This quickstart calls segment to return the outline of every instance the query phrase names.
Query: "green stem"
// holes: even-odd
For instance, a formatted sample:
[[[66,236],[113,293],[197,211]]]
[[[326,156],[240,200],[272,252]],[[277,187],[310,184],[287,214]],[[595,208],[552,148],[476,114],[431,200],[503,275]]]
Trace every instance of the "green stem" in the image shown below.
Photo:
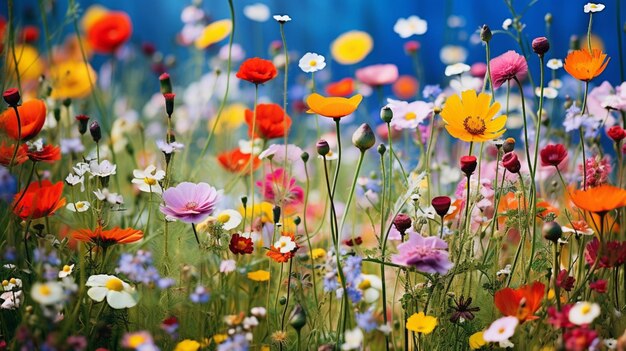
[[[585,146],[585,141],[583,129],[582,124],[579,128],[579,133],[581,149],[582,154],[583,178],[583,189],[586,190],[587,186],[587,169],[586,165]],[[583,97],[583,101],[581,111],[581,116],[584,116],[586,107],[589,87],[589,83],[588,80],[585,84],[585,89]]]
[[[343,228],[348,215],[358,179],[358,178],[364,157],[366,151],[362,149],[357,164],[356,171],[354,175],[350,191],[346,204],[344,211],[339,229],[339,233],[343,232]]]

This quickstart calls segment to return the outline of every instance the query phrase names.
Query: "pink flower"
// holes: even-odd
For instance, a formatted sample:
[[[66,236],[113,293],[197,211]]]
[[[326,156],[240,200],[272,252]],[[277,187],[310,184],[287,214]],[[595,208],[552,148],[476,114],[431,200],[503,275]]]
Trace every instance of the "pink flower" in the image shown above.
[[[371,65],[357,70],[356,75],[357,79],[363,83],[372,86],[380,86],[394,83],[398,79],[399,75],[398,69],[396,65],[392,64],[379,64],[375,65]]]
[[[169,188],[163,192],[163,197],[164,205],[161,205],[160,210],[163,214],[177,219],[186,223],[199,223],[208,217],[214,210],[219,198],[219,192],[213,187],[206,183],[199,183],[182,182],[178,186]]]
[[[491,77],[493,82],[494,88],[499,88],[501,85],[510,80],[516,78],[521,81],[526,76],[528,69],[527,63],[524,57],[513,51],[507,51],[507,52],[497,57],[493,58],[490,62]]]
[[[446,242],[434,236],[425,238],[418,234],[414,234],[410,233],[408,241],[398,245],[398,254],[392,256],[392,262],[403,266],[414,267],[421,272],[433,274],[434,273],[445,274],[453,267],[453,263],[449,259],[449,254],[447,251],[448,246]]]
[[[267,174],[264,180],[256,183],[265,199],[273,203],[281,202],[285,205],[297,205],[302,203],[304,198],[304,192],[302,188],[296,184],[295,178],[291,178],[288,174],[286,174],[283,168],[277,168],[274,172]]]
[[[553,306],[551,306],[547,309],[548,319],[547,321],[556,329],[565,328],[570,328],[576,326],[569,321],[569,312],[572,306],[571,304],[563,305],[561,311],[559,311]]]
[[[591,157],[586,160],[586,177],[583,176],[583,166],[581,165],[578,166],[580,172],[583,179],[583,182],[581,182],[581,186],[586,188],[591,187],[595,187],[607,183],[612,170],[611,163],[607,156],[601,159],[599,155],[594,157]],[[583,184],[584,182],[586,179],[586,184]]]
[[[565,332],[563,336],[564,340],[565,348],[572,351],[579,351],[588,350],[597,338],[598,334],[596,331],[587,329],[585,326],[581,328],[575,329]]]

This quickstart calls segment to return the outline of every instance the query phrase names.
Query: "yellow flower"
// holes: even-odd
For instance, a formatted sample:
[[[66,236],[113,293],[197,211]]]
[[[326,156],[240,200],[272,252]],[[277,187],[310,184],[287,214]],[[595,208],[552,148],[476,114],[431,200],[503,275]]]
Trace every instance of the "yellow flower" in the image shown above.
[[[223,132],[229,132],[241,126],[245,121],[245,116],[246,106],[240,103],[236,103],[226,107],[222,112],[220,119],[215,129],[215,133],[219,134]],[[209,132],[211,131],[215,123],[216,123],[217,115],[210,119],[208,125]]]
[[[256,203],[253,208],[251,205],[246,207],[245,212],[242,205],[240,208],[240,213],[245,216],[247,220],[251,220],[253,216],[255,218],[260,218],[263,223],[273,222],[273,205],[268,202],[262,202],[260,203]]]
[[[320,259],[325,257],[326,256],[326,252],[324,249],[320,248],[317,248],[312,250],[312,258],[315,259]]]
[[[449,97],[446,101],[443,109],[440,114],[446,124],[445,126],[450,135],[463,141],[470,142],[480,142],[489,141],[497,138],[503,134],[506,130],[504,128],[507,117],[503,115],[494,119],[495,114],[500,110],[500,104],[497,102],[491,104],[491,95],[484,93],[477,95],[474,90],[467,90],[462,93],[462,99],[456,94]]]
[[[81,21],[81,26],[86,32],[97,20],[108,12],[108,9],[100,5],[91,5],[85,12]]]
[[[194,340],[186,339],[177,344],[174,350],[175,351],[197,351],[200,347],[200,343]]]
[[[315,113],[322,116],[332,118],[341,118],[353,113],[358,107],[362,100],[362,95],[358,94],[355,95],[350,98],[336,97],[325,97],[316,93],[307,96],[306,103],[310,109],[306,113]]]
[[[73,98],[83,98],[90,94],[92,89],[92,85],[95,85],[97,77],[95,72],[91,66],[81,61],[66,61],[55,64],[51,69],[51,75],[53,86],[51,96],[56,99]]]
[[[212,339],[216,344],[220,344],[227,340],[228,339],[228,335],[226,334],[215,334]]]
[[[28,45],[16,45],[14,50],[15,56],[14,59],[13,52],[9,52],[6,59],[8,71],[13,75],[16,75],[16,71],[15,58],[17,61],[17,71],[19,74],[21,80],[29,80],[38,79],[42,74],[44,70],[44,66],[43,62],[40,58],[37,50],[35,47]]]
[[[249,272],[247,275],[248,278],[254,281],[261,282],[268,281],[270,278],[270,272],[263,270],[256,270],[258,271]]]
[[[266,345],[264,345],[261,347],[261,351],[270,351],[270,346]]]
[[[196,38],[195,44],[196,48],[200,49],[204,49],[224,39],[231,33],[232,29],[232,23],[230,19],[224,19],[217,21],[213,22],[205,27],[203,31],[197,39]]]
[[[420,313],[415,313],[407,320],[406,324],[406,328],[411,331],[424,334],[426,335],[431,333],[437,325],[437,318],[432,316],[427,316],[422,312],[418,312]]]
[[[472,350],[480,349],[482,346],[486,345],[486,342],[483,337],[484,331],[480,331],[473,334],[469,337],[469,345]]]
[[[331,45],[331,53],[334,60],[341,64],[354,64],[363,60],[371,51],[373,47],[373,39],[368,33],[360,31],[349,31],[336,38]]]

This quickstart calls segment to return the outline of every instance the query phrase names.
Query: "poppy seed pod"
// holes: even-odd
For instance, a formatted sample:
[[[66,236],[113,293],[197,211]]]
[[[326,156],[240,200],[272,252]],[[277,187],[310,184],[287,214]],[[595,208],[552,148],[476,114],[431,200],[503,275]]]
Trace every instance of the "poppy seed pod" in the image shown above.
[[[561,226],[557,223],[553,221],[549,222],[547,222],[543,224],[542,231],[543,237],[547,240],[554,242],[556,244],[561,237],[562,235],[562,231]]]
[[[165,94],[172,93],[172,86],[170,76],[168,73],[164,73],[159,76],[160,88],[162,94]]]
[[[386,146],[384,144],[380,144],[377,148],[377,151],[381,156],[385,154],[386,150]]]
[[[487,42],[488,43],[492,38],[492,33],[490,29],[487,25],[483,25],[480,32],[480,37],[483,42]]]
[[[290,315],[289,319],[289,323],[295,330],[299,332],[306,324],[307,318],[305,310],[304,310],[300,304],[296,304],[293,309]]]
[[[449,210],[451,205],[451,201],[450,197],[446,196],[439,196],[432,199],[431,204],[439,216],[443,217],[447,214]]]
[[[173,114],[174,108],[175,93],[166,93],[162,95],[165,97],[166,108],[166,112],[169,118]]]
[[[404,236],[407,230],[411,227],[412,223],[411,219],[408,215],[400,213],[402,214],[399,214],[394,218],[393,223],[402,236]]]
[[[473,174],[476,169],[477,165],[477,160],[475,156],[469,155],[465,155],[467,156],[462,156],[460,160],[460,166],[463,173],[468,177],[469,177]]]
[[[10,88],[10,89],[5,90],[3,94],[3,98],[4,100],[9,106],[14,107],[18,105],[20,100],[20,94],[18,89],[14,88]]]
[[[519,173],[519,172],[521,168],[521,164],[515,152],[509,152],[503,156],[502,161],[503,166],[510,172],[514,174]]]
[[[330,151],[330,147],[327,141],[322,139],[320,139],[316,144],[316,148],[319,155],[322,156],[326,156]]]
[[[386,123],[390,123],[393,118],[393,112],[389,106],[386,106],[382,108],[380,114],[381,119]]]
[[[375,144],[376,140],[375,134],[369,125],[364,123],[356,129],[352,136],[352,141],[354,145],[360,150],[364,152],[369,149]]]
[[[90,125],[89,129],[93,140],[97,143],[101,140],[102,136],[101,132],[101,128],[98,122],[97,121],[93,121]]]
[[[548,52],[550,48],[550,44],[547,38],[545,37],[537,37],[539,38],[535,38],[532,42],[532,48],[535,53],[539,56],[542,57]]]
[[[300,157],[301,157],[301,158],[304,163],[308,162],[309,158],[310,157],[308,152],[303,152]]]

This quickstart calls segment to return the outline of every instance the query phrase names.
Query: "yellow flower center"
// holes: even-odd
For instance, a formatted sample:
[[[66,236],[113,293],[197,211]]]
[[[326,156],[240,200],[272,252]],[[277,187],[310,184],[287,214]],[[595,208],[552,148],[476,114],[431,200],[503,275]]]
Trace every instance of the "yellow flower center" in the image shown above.
[[[417,118],[417,116],[414,112],[410,112],[405,115],[405,120],[413,120]]]
[[[39,293],[44,296],[47,296],[51,294],[51,290],[48,286],[44,284],[39,287]]]
[[[222,213],[218,215],[217,220],[221,223],[225,223],[229,221],[230,219],[230,215],[226,213]]]
[[[65,272],[69,272],[71,271],[71,267],[68,265],[64,265],[63,270]]]
[[[106,282],[105,287],[109,290],[118,291],[118,292],[123,290],[123,285],[121,280],[117,278],[111,278]]]
[[[314,60],[311,60],[310,62],[310,66],[315,67],[317,64],[318,63]]]
[[[591,4],[590,7],[592,9],[596,9],[598,6],[595,4]]]
[[[15,278],[12,278],[8,281],[12,284],[16,284],[17,282]]]
[[[9,281],[7,280],[3,280],[2,282],[2,286],[7,286],[9,285]]]
[[[152,178],[146,177],[144,179],[145,184],[150,185],[148,186],[152,186],[156,185],[157,182],[156,179]]]
[[[369,280],[365,279],[359,284],[358,288],[362,290],[365,290],[371,287],[371,282]]]
[[[287,246],[287,242],[283,242],[285,241],[281,242],[280,243],[280,247],[286,247]]]
[[[137,334],[133,334],[128,340],[128,346],[131,348],[136,348],[146,342],[146,338],[142,335]]]
[[[505,332],[505,328],[502,327],[498,329],[498,333],[501,334],[503,334]]]
[[[77,209],[81,209],[86,205],[82,202],[77,202],[75,205],[75,206]]]
[[[591,309],[590,305],[586,304],[581,308],[581,313],[584,315],[588,314],[591,310]]]
[[[465,130],[469,133],[473,135],[479,135],[483,134],[486,130],[486,126],[484,120],[481,118],[477,116],[473,117],[474,116],[469,116],[464,119],[463,124]]]

